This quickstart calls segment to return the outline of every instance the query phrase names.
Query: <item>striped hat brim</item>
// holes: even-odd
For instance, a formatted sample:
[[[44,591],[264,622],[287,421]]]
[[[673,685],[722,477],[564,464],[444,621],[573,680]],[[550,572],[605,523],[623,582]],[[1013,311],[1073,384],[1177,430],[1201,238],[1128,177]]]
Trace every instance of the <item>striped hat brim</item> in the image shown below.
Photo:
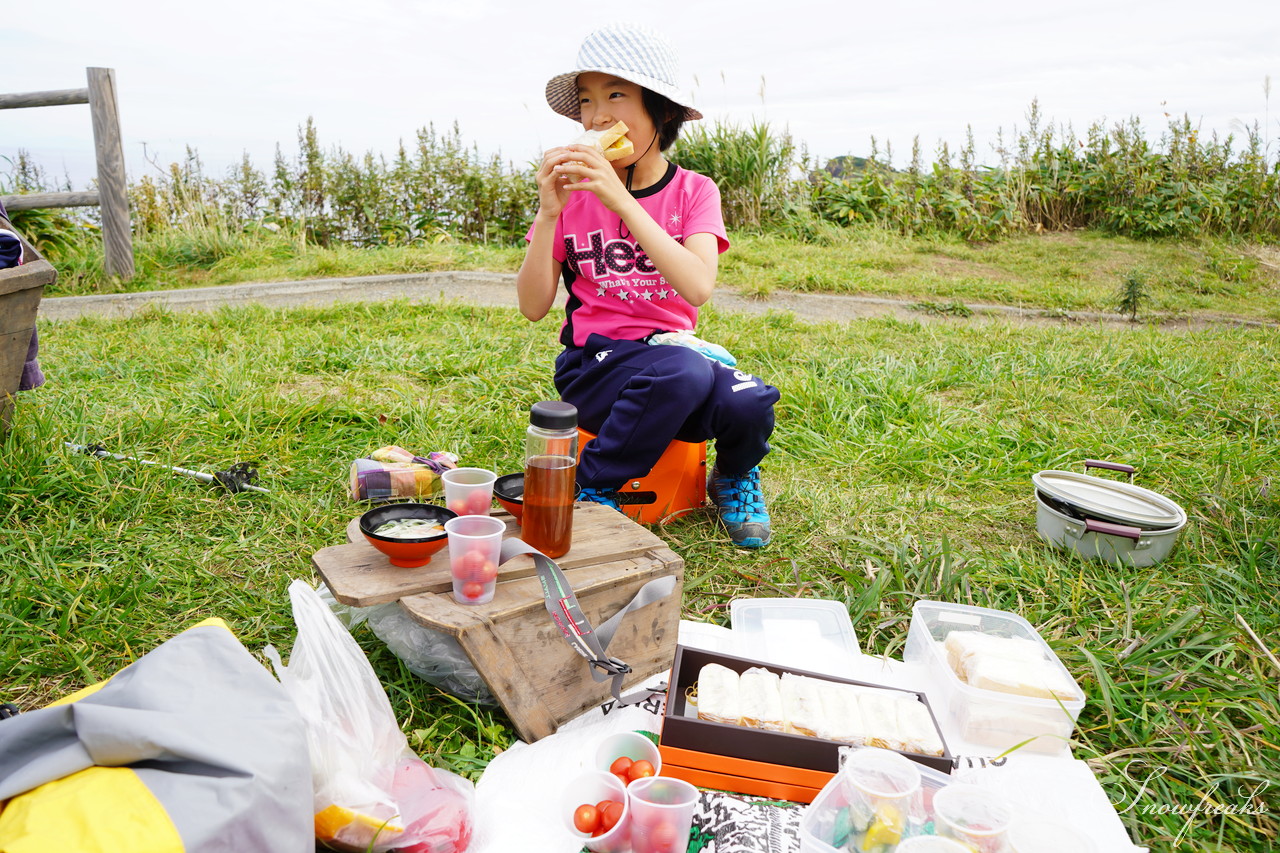
[[[630,70],[605,67],[590,67],[568,72],[555,76],[547,83],[545,91],[547,102],[555,112],[575,120],[581,120],[577,81],[579,74],[590,72],[598,72],[611,75],[636,84],[662,95],[683,108],[685,120],[698,120],[704,118],[701,112],[685,103],[686,97],[662,81]]]

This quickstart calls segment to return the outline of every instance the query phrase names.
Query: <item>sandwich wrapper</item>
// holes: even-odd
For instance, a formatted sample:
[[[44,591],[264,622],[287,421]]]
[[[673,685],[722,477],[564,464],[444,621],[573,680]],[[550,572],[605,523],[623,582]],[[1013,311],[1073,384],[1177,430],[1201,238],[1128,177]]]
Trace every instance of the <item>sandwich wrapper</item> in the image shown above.
[[[563,785],[588,767],[598,741],[611,733],[636,730],[659,732],[661,707],[635,706],[609,710],[595,709],[562,726],[555,734],[531,744],[518,742],[491,761],[476,787],[476,831],[470,853],[498,853],[514,849],[543,853],[578,853],[582,843],[565,829],[558,803]],[[1134,846],[1104,790],[1086,763],[1064,755],[1011,754],[998,766],[990,764],[991,749],[967,743],[940,718],[947,743],[960,760],[951,780],[988,787],[1006,799],[1019,813],[1056,818],[1069,814],[1075,827],[1093,839],[1101,853],[1138,853],[1146,848]],[[714,853],[794,853],[799,850],[799,822],[804,807],[767,804],[737,795],[702,791],[693,826],[715,836]],[[807,668],[836,676],[929,693],[937,690],[924,667],[887,658],[838,653],[828,647],[818,662],[810,660]],[[679,644],[721,654],[751,656],[742,633],[723,627],[683,620],[679,624]],[[796,660],[763,660],[778,666],[795,666]],[[730,821],[735,832],[724,831]]]

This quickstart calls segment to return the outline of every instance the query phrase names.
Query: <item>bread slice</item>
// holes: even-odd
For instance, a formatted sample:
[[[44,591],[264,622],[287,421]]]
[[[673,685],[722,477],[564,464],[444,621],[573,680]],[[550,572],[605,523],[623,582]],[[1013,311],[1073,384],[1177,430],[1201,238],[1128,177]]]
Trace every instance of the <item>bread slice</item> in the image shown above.
[[[785,727],[779,683],[779,678],[775,673],[760,667],[752,667],[741,674],[739,680],[739,692],[743,725],[774,731],[784,731]]]
[[[738,673],[719,664],[711,663],[701,667],[697,683],[697,713],[699,719],[715,722],[738,725],[741,719],[741,705],[739,693],[739,678]]]
[[[857,688],[847,684],[823,681],[819,685],[823,711],[823,724],[817,736],[857,746],[867,746],[867,731],[859,705],[859,693]]]
[[[807,736],[816,736],[825,724],[824,708],[821,697],[819,680],[789,673],[783,673],[780,680],[780,690],[786,731]]]
[[[903,742],[898,734],[897,723],[897,714],[891,696],[888,691],[868,689],[858,691],[858,702],[866,732],[866,745],[890,749],[905,749]]]
[[[624,122],[619,121],[609,128],[586,131],[572,143],[593,147],[600,151],[607,160],[612,161],[634,154],[634,147],[631,141],[625,135],[629,129]]]
[[[1014,637],[998,637],[971,630],[949,632],[944,642],[949,665],[962,680],[969,681],[969,670],[977,660],[994,657],[1020,661],[1037,661],[1046,660],[1043,648],[1035,642],[1027,639]]]
[[[974,687],[1035,698],[1071,700],[1080,698],[1075,686],[1049,661],[1042,659],[1030,661],[996,657],[980,657],[967,665],[968,683]]]
[[[897,732],[905,750],[917,754],[941,756],[944,751],[944,746],[928,708],[914,696],[903,694],[895,702]]]

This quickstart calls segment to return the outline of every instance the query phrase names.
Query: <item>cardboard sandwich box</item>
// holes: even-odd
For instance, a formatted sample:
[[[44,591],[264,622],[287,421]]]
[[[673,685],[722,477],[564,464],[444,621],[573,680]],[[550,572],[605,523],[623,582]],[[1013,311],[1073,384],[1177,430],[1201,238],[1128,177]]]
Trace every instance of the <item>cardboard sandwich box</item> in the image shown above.
[[[752,795],[810,803],[839,769],[839,749],[847,743],[812,736],[773,731],[698,719],[695,705],[687,698],[705,664],[717,663],[740,674],[753,667],[762,667],[780,676],[786,673],[839,683],[909,695],[924,704],[943,748],[941,756],[902,752],[907,758],[949,774],[954,760],[937,726],[936,718],[924,694],[770,664],[754,660],[677,646],[664,710],[659,747],[663,760],[662,774],[684,779],[698,786]]]

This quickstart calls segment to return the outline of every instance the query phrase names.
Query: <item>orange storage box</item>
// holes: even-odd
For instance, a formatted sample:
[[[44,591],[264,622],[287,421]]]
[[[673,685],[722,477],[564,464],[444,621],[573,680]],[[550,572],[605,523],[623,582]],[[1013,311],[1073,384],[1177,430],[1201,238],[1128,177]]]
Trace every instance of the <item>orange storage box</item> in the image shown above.
[[[671,514],[702,506],[706,498],[706,442],[695,443],[672,441],[656,464],[646,476],[628,481],[618,490],[618,501],[624,513],[641,523],[654,525]],[[596,435],[579,427],[579,458],[589,442],[595,439]]]

